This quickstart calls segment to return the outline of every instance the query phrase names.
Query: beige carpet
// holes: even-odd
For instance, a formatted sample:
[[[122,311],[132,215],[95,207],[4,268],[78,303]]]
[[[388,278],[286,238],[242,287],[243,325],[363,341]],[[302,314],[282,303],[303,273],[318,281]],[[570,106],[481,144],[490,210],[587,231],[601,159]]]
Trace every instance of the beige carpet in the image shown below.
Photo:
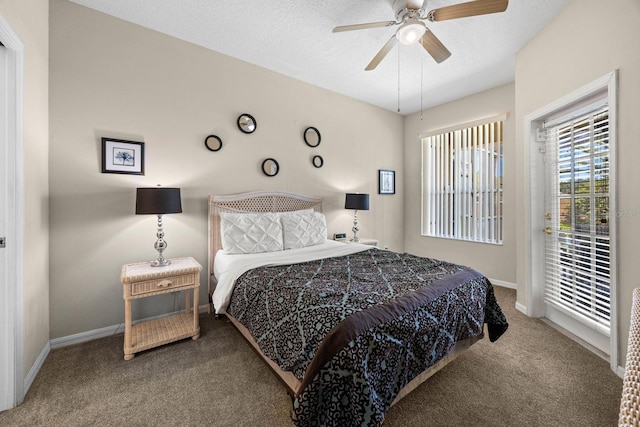
[[[21,406],[0,414],[0,426],[179,426],[293,426],[289,414],[291,402],[283,386],[228,322],[201,315],[202,337],[196,341],[186,340],[139,354],[131,361],[125,362],[122,357],[122,334],[52,351]],[[617,422],[622,380],[609,369],[608,363],[539,320],[528,318],[515,310],[515,291],[496,287],[496,295],[510,323],[510,330],[497,342],[481,341],[392,408],[384,422],[384,427],[409,426],[614,426]]]

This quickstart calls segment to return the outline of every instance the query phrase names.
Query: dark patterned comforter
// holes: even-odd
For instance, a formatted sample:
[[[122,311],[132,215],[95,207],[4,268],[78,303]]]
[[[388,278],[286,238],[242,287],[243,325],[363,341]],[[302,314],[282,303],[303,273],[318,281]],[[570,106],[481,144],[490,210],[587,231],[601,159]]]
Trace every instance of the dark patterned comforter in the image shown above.
[[[294,404],[297,426],[378,426],[401,388],[448,353],[457,341],[479,335],[487,322],[490,341],[496,340],[509,326],[494,296],[492,285],[483,275],[466,267],[432,259],[374,249],[355,254],[290,265],[262,267],[248,271],[237,279],[228,312],[246,326],[265,354],[284,370],[291,371],[303,384]]]

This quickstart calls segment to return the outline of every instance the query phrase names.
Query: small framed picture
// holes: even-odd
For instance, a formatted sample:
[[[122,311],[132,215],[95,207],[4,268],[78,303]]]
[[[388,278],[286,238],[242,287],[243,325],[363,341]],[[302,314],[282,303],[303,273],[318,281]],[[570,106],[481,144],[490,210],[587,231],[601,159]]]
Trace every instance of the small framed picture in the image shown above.
[[[144,175],[144,143],[110,138],[102,138],[102,173],[132,174],[137,175]]]
[[[391,170],[379,170],[379,194],[395,194],[395,171]]]

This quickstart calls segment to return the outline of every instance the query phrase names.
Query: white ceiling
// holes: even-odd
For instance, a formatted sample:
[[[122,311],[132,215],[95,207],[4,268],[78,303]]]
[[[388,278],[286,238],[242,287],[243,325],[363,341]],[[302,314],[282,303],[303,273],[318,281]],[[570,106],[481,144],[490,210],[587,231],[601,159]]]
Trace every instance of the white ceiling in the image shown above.
[[[405,46],[399,43],[373,71],[364,71],[365,67],[396,30],[397,26],[336,33],[331,31],[336,26],[396,19],[391,0],[270,0],[70,0],[76,3],[280,73],[363,101],[396,112],[399,104],[400,114],[405,115],[510,82],[514,80],[515,54],[557,14],[571,0],[510,0],[507,12],[439,22],[427,22],[427,26],[452,53],[450,58],[438,65],[420,45]],[[463,2],[458,0],[425,0],[425,10]]]

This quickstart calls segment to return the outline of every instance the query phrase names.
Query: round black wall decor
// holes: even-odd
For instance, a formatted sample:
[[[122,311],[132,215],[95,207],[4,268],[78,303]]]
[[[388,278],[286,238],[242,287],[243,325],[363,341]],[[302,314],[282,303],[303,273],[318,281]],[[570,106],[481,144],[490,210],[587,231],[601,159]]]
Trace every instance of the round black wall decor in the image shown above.
[[[209,135],[205,138],[204,143],[205,147],[209,150],[213,152],[219,151],[222,148],[223,144],[221,138],[220,138],[216,135]]]
[[[312,163],[315,168],[320,168],[323,166],[324,162],[323,158],[319,155],[315,155],[312,159]]]
[[[314,127],[307,127],[304,132],[303,135],[305,143],[310,147],[318,147],[321,141],[321,137],[320,133],[318,129]]]
[[[249,134],[254,132],[257,128],[257,122],[253,116],[247,113],[243,113],[238,117],[237,122],[238,128],[244,133]]]
[[[267,176],[272,177],[277,175],[279,171],[279,165],[277,161],[275,159],[271,158],[266,158],[262,163],[262,169],[263,173]]]

